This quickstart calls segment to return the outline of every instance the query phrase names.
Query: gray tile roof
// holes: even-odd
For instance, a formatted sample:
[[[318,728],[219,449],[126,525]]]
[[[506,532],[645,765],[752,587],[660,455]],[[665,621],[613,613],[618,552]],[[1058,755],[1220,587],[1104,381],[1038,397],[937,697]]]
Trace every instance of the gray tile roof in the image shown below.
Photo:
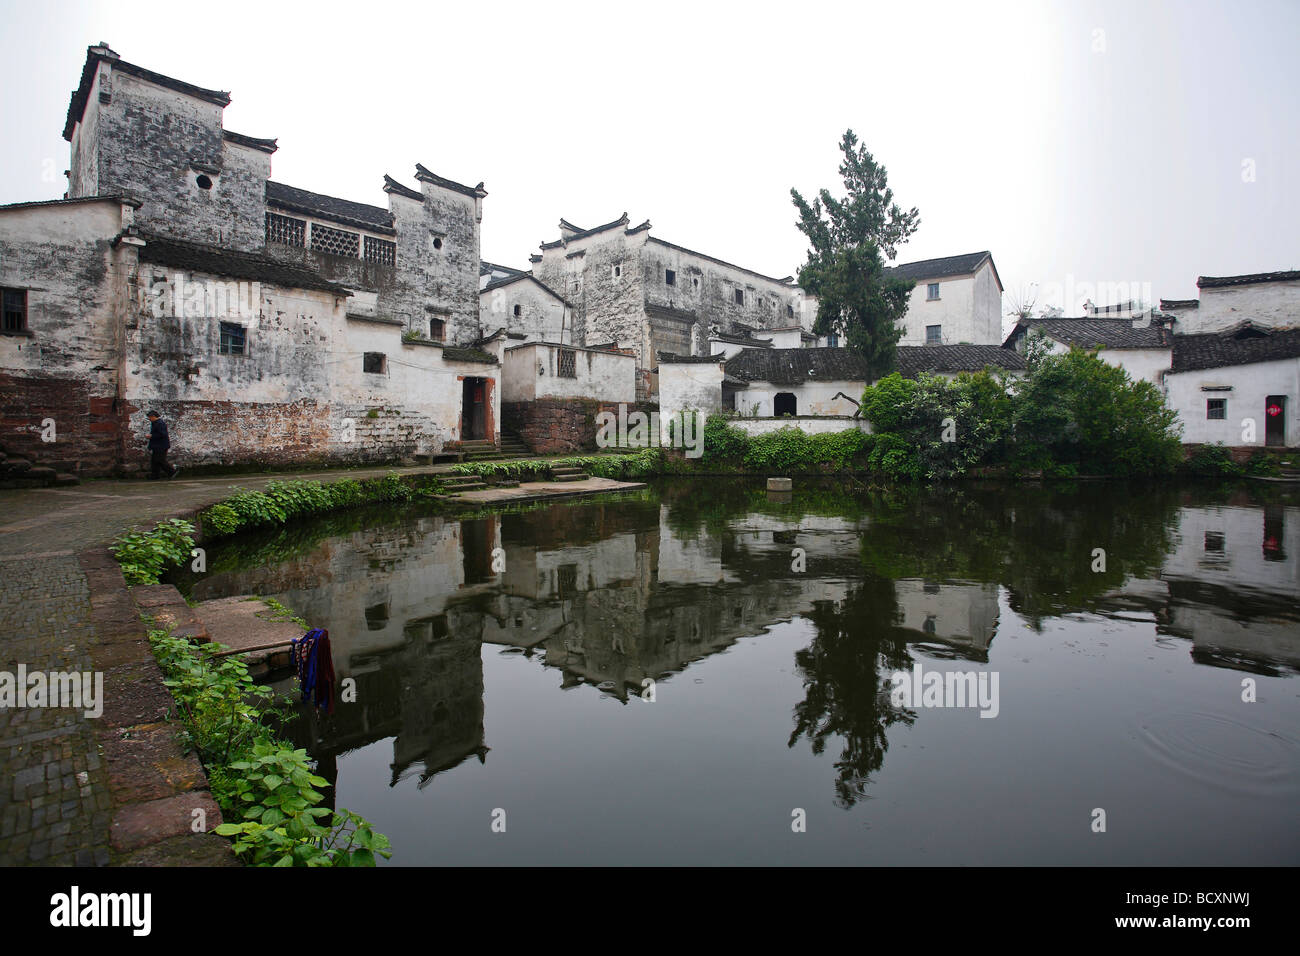
[[[1014,350],[996,345],[958,345],[897,346],[897,369],[904,377],[911,378],[922,372],[979,372],[989,366],[1014,371],[1022,371],[1026,369],[1024,357]]]
[[[263,282],[282,287],[333,292],[338,295],[351,296],[349,290],[308,270],[255,254],[145,235],[146,244],[140,249],[138,260],[231,279]]]
[[[1197,283],[1198,288],[1214,288],[1272,282],[1291,281],[1300,281],[1300,271],[1279,271],[1273,272],[1223,277],[1202,276],[1198,278]]]
[[[744,381],[765,381],[778,385],[797,385],[809,381],[868,381],[868,369],[865,361],[856,351],[846,348],[793,348],[789,349],[745,349],[727,361],[724,371]],[[896,351],[898,372],[911,379],[921,372],[937,373],[942,372],[980,371],[989,366],[1012,370],[1025,370],[1025,359],[1014,351],[995,345],[950,345],[946,346],[899,346]]]
[[[975,271],[986,258],[991,259],[991,254],[988,250],[961,255],[937,258],[901,264],[886,268],[886,272],[901,278],[917,280],[949,277],[969,274]]]
[[[1112,349],[1147,349],[1168,347],[1168,342],[1162,338],[1162,329],[1154,324],[1134,329],[1131,319],[1082,317],[1078,318],[1063,317],[1048,319],[1025,319],[1020,321],[1008,341],[1018,337],[1021,330],[1039,330],[1048,337],[1061,343],[1087,349],[1095,348]]]
[[[392,213],[381,207],[364,204],[325,195],[268,180],[266,184],[266,200],[268,204],[368,230],[388,234],[395,233]]]
[[[1173,336],[1171,373],[1258,363],[1300,357],[1300,328],[1277,330],[1263,334],[1250,329],[1240,338],[1231,333],[1208,333]]]

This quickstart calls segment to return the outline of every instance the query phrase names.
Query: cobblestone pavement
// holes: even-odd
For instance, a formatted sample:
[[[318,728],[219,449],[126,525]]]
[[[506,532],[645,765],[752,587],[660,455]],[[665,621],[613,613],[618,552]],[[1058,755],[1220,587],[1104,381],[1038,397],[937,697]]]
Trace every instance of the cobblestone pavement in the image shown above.
[[[0,491],[0,669],[14,675],[21,663],[29,671],[91,671],[94,663],[104,667],[106,635],[97,634],[92,615],[90,584],[78,553],[105,544],[128,527],[194,511],[228,495],[231,487],[260,488],[275,479],[367,477],[395,471],[410,473],[446,471],[446,465],[419,468],[348,469],[327,472],[225,476],[166,482],[103,481],[70,488]],[[0,707],[0,865],[102,865],[117,861],[110,834],[114,806],[106,763],[97,744],[95,721],[84,716],[82,709]]]
[[[98,751],[92,723],[79,708],[4,708],[0,710],[0,863],[103,865],[109,861],[108,837],[111,805],[106,772]],[[0,600],[1,670],[16,674],[20,662],[30,671],[90,671],[88,647],[92,635],[88,584],[75,555],[33,560],[0,558],[4,600]]]

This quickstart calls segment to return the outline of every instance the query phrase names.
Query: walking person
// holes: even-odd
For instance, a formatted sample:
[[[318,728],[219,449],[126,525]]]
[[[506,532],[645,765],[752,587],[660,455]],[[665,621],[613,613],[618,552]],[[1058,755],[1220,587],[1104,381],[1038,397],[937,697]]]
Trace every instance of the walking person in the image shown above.
[[[149,480],[157,480],[164,473],[168,479],[174,478],[181,468],[168,464],[167,455],[170,445],[167,423],[162,419],[157,411],[152,410],[146,413],[152,427],[147,447],[151,454],[151,464]]]

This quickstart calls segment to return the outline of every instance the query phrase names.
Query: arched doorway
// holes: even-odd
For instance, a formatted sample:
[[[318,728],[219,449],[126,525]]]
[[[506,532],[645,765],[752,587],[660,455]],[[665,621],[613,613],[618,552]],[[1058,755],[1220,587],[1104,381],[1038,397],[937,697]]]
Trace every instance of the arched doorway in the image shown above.
[[[797,414],[797,404],[796,397],[793,393],[785,392],[775,394],[773,401],[773,413],[774,417],[779,417],[783,415],[788,415],[793,416]]]

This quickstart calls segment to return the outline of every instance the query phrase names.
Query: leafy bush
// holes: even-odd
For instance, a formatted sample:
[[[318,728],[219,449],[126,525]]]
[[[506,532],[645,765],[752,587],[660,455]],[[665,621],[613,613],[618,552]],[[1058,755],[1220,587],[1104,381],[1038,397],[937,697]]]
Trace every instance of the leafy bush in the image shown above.
[[[151,531],[130,532],[117,537],[110,549],[122,569],[127,585],[146,585],[158,583],[160,576],[169,566],[178,565],[188,559],[194,544],[194,526],[190,522],[179,519],[169,519],[158,523]]]
[[[214,505],[201,513],[200,517],[203,529],[209,537],[231,534],[240,527],[240,514],[231,506],[223,502]]]
[[[1281,475],[1281,467],[1277,458],[1261,449],[1256,449],[1244,465],[1245,474],[1257,477],[1277,477]]]
[[[1188,476],[1197,478],[1216,479],[1240,477],[1247,469],[1234,461],[1228,448],[1222,444],[1200,445],[1193,450],[1181,467],[1182,472]]]
[[[1005,453],[1005,444],[1011,429],[1012,403],[1006,383],[985,372],[961,375],[955,381],[923,373],[911,381],[894,372],[863,392],[863,413],[876,431],[877,441],[871,459],[872,467],[891,478],[909,480],[959,477],[977,467],[998,462]]]
[[[1093,353],[1073,348],[1068,353],[1043,356],[1018,386],[1013,398],[1014,460],[1020,467],[1050,470],[1053,465],[1071,466],[1082,474],[1142,477],[1173,473],[1182,456],[1176,412],[1168,407],[1156,387],[1149,382],[1132,380],[1124,369],[1104,363]]]

